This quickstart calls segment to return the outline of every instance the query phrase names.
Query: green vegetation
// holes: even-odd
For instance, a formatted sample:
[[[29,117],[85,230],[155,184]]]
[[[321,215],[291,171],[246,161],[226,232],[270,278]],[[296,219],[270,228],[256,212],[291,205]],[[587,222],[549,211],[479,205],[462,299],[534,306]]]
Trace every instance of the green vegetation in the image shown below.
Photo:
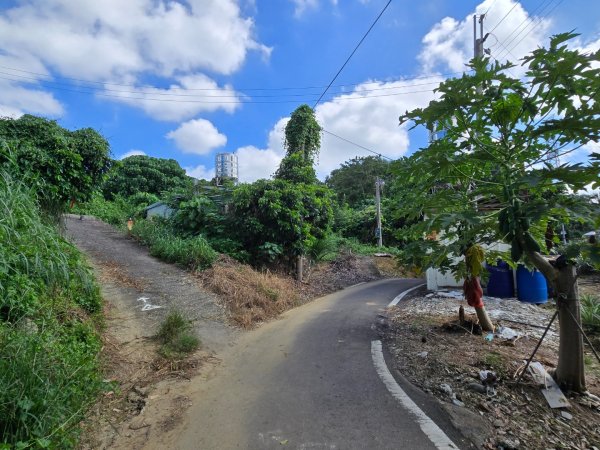
[[[581,301],[581,315],[582,323],[586,326],[594,330],[600,331],[600,297],[590,294],[582,294],[580,299]]]
[[[156,338],[160,341],[161,345],[159,352],[162,356],[168,359],[175,359],[184,357],[188,354],[192,353],[200,347],[200,340],[193,332],[191,322],[185,319],[181,312],[175,310],[170,312],[161,324],[158,331]]]
[[[372,156],[366,157],[356,157],[342,164],[340,168],[333,170],[326,180],[326,184],[335,192],[339,203],[343,204],[347,203],[351,208],[357,208],[361,206],[365,203],[372,203],[374,195],[375,183],[376,178],[382,178],[387,184],[392,180],[390,163],[378,157]]]
[[[134,207],[126,200],[119,196],[117,196],[111,201],[106,200],[100,193],[96,193],[89,201],[77,204],[69,211],[74,214],[92,215],[112,225],[123,227],[128,219],[134,215],[136,211]]]
[[[111,170],[102,186],[102,191],[105,197],[110,200],[119,195],[125,198],[141,193],[160,195],[166,191],[177,190],[184,190],[191,186],[191,181],[177,161],[170,159],[163,159],[140,155],[135,155],[115,163],[115,167]]]
[[[175,235],[170,226],[166,223],[155,220],[138,220],[135,224],[132,230],[132,234],[138,238],[143,244],[149,247],[151,255],[155,256],[168,262],[180,264],[193,270],[201,270],[211,266],[216,258],[217,254],[208,243],[201,235],[190,237],[182,237]]]
[[[256,267],[282,267],[292,271],[298,256],[304,255],[315,261],[334,258],[342,249],[361,254],[372,254],[380,250],[392,253],[392,248],[378,249],[374,247],[375,211],[372,195],[367,193],[367,185],[382,170],[381,176],[389,176],[389,164],[375,158],[355,158],[332,175],[331,184],[340,187],[337,192],[317,180],[313,164],[320,147],[320,127],[310,106],[302,105],[293,112],[286,128],[285,148],[287,152],[273,180],[259,180],[254,183],[216,187],[201,181],[193,187],[176,161],[142,156],[133,156],[115,164],[101,188],[102,195],[98,193],[85,203],[75,206],[73,212],[93,215],[113,225],[124,225],[129,217],[137,219],[132,234],[149,247],[152,254],[169,262],[175,262],[195,270],[201,270],[210,266],[217,252],[224,253],[243,263],[249,263]],[[346,198],[345,189],[352,189],[347,182],[363,169],[369,169],[368,180],[362,182],[361,206],[354,209],[347,205],[336,205],[336,199]],[[156,222],[142,220],[140,212],[146,206],[160,198],[177,211],[172,218]],[[391,228],[395,222],[384,218],[385,242],[396,243]],[[359,202],[358,194],[352,194],[353,201]],[[393,204],[391,199],[383,204]]]
[[[35,191],[38,200],[46,211],[51,211],[55,214],[62,212],[69,201],[83,201],[88,200],[110,166],[108,142],[98,133],[89,128],[72,131],[66,130],[53,121],[29,115],[25,115],[16,120],[8,118],[0,119],[0,167],[28,181],[28,185]]]
[[[584,55],[564,44],[577,35],[566,33],[551,37],[550,48],[538,48],[523,60],[528,72],[524,79],[510,77],[511,64],[492,63],[485,58],[471,61],[472,73],[441,83],[438,89],[440,96],[425,108],[408,112],[400,118],[400,122],[411,121],[432,130],[445,129],[445,134],[397,165],[395,173],[406,189],[399,190],[407,219],[414,221],[404,235],[410,241],[402,256],[422,267],[438,267],[451,271],[460,277],[468,274],[464,260],[454,261],[452,256],[462,256],[475,245],[503,241],[510,245],[511,251],[504,254],[503,259],[512,263],[523,261],[538,268],[545,276],[559,297],[573,300],[576,275],[574,262],[577,252],[566,254],[556,266],[551,265],[541,254],[546,230],[557,222],[568,222],[590,217],[590,204],[584,198],[566,193],[579,191],[588,186],[600,188],[600,154],[592,152],[589,164],[555,163],[556,157],[570,153],[600,137],[600,107],[593,94],[600,89],[600,52]],[[558,301],[561,343],[556,374],[557,382],[568,390],[585,391],[582,339],[571,317],[580,318],[578,301]],[[600,244],[584,243],[577,249],[596,264],[600,264]],[[444,240],[422,239],[433,232],[444,232]]]
[[[55,227],[42,216],[37,206],[36,193],[5,172],[0,172],[0,289],[0,445],[4,444],[18,448],[67,448],[75,445],[78,423],[101,387],[97,357],[101,344],[93,325],[95,318],[101,308],[101,298],[91,272],[76,249],[59,235]]]

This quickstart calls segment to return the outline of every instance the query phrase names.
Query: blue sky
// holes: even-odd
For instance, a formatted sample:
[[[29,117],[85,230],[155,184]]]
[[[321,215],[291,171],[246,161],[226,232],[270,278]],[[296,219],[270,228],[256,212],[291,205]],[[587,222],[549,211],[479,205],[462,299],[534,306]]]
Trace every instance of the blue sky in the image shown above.
[[[246,182],[273,174],[283,154],[283,128],[290,113],[303,102],[312,105],[388,0],[144,0],[19,0],[4,2],[0,10],[0,114],[13,117],[27,112],[53,118],[67,128],[94,127],[109,140],[115,158],[134,153],[176,159],[193,177],[212,178],[215,152],[227,151],[238,153],[241,179]],[[574,29],[582,34],[576,45],[588,49],[600,48],[600,4],[583,0],[529,0],[518,3],[511,0],[460,1],[440,0],[394,0],[315,111],[324,129],[392,158],[409,154],[425,143],[425,131],[398,127],[397,117],[406,110],[425,105],[433,98],[433,88],[448,74],[460,72],[472,54],[472,14],[488,12],[484,25],[492,34],[487,42],[494,56],[501,60],[518,58],[545,42],[551,34]],[[318,171],[321,179],[350,157],[368,155],[367,151],[324,133]],[[584,159],[587,151],[599,145],[592,143],[577,156]]]

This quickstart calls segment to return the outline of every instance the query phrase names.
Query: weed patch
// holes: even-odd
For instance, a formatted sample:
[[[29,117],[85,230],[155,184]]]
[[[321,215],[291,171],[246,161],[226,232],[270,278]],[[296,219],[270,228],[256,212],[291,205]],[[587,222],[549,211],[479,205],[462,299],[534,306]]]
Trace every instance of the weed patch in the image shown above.
[[[161,342],[161,346],[159,350],[160,355],[168,359],[178,359],[188,354],[192,353],[200,347],[200,340],[193,332],[190,322],[184,318],[181,312],[172,310],[161,324],[156,335],[157,339]]]
[[[194,270],[202,270],[210,267],[216,258],[217,254],[206,240],[201,236],[197,236],[186,238],[180,237],[173,234],[166,225],[150,220],[139,220],[135,224],[132,230],[133,235],[149,248],[151,255],[170,263],[176,263]]]

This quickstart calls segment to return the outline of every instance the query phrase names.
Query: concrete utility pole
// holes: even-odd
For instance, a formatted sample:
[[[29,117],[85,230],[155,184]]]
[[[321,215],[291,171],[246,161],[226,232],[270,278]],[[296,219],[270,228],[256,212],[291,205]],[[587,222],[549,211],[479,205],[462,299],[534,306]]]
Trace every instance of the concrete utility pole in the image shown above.
[[[479,20],[477,20],[477,15],[473,15],[473,20],[474,42],[474,58],[480,58],[484,56],[484,49],[483,45],[489,34],[483,35],[483,22],[485,17],[485,13],[479,16]],[[480,36],[481,37],[477,38],[477,21],[479,22],[480,26]]]
[[[377,222],[376,235],[378,239],[378,247],[382,247],[382,234],[381,211],[381,201],[380,188],[384,186],[384,181],[377,176],[375,183],[376,198],[377,218]]]

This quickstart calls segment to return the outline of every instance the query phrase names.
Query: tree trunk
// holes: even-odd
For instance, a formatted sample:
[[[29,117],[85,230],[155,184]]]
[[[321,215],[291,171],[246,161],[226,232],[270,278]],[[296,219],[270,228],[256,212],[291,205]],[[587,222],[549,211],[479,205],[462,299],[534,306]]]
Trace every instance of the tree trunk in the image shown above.
[[[297,259],[297,280],[300,282],[304,281],[303,280],[303,256],[298,256]]]
[[[494,327],[485,309],[483,306],[478,308],[476,307],[475,309],[478,319],[483,331],[492,332],[494,332]]]
[[[559,347],[558,364],[554,376],[558,384],[564,389],[579,392],[586,392],[583,356],[583,338],[571,315],[581,324],[580,307],[576,277],[576,270],[574,266],[568,263],[563,267],[559,269],[554,268],[550,263],[537,252],[528,252],[527,255],[530,261],[542,272],[557,294],[557,307],[559,311]]]
[[[586,392],[583,352],[583,339],[580,331],[573,318],[581,325],[580,308],[576,278],[576,268],[569,264],[559,270],[557,286],[558,297],[557,304],[559,312],[559,323],[560,335],[558,363],[554,376],[558,384],[565,389],[578,392]]]

